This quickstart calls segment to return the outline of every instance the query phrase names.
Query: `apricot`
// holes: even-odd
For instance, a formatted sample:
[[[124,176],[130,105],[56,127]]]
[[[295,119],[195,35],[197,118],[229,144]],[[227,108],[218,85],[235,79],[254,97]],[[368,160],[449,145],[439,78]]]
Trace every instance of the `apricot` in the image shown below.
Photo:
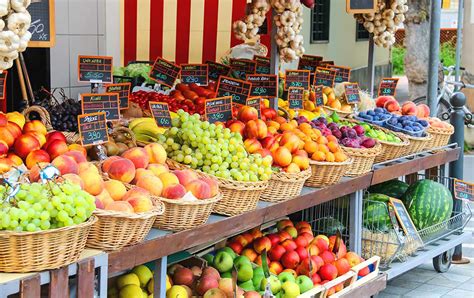
[[[117,201],[122,199],[125,195],[127,192],[125,185],[121,182],[117,180],[108,180],[104,182],[104,186],[105,190],[107,190],[113,200]]]
[[[291,163],[292,157],[290,150],[289,150],[285,147],[278,147],[277,149],[273,151],[272,156],[275,164],[282,167],[286,167],[287,166]]]
[[[301,171],[299,166],[298,165],[294,163],[290,163],[284,170],[286,171],[284,172],[291,173],[299,173]]]
[[[117,211],[119,212],[134,213],[134,210],[130,203],[125,201],[112,201],[112,202],[105,206],[105,210]]]
[[[317,143],[320,144],[326,144],[328,143],[328,139],[324,136],[319,136],[317,140]]]
[[[339,146],[336,142],[331,141],[329,142],[328,142],[327,146],[330,152],[334,153],[338,151],[339,151],[340,147]]]
[[[181,184],[184,186],[188,184],[190,182],[199,178],[197,174],[194,171],[185,169],[186,170],[176,170],[173,172],[176,177],[178,178],[180,184]]]
[[[150,163],[147,168],[148,170],[152,171],[155,176],[159,176],[161,173],[168,172],[169,170],[168,166],[165,164],[160,164]]]
[[[71,173],[63,175],[63,178],[68,181],[81,187],[81,189],[84,189],[84,183],[79,175]]]
[[[197,199],[206,199],[211,197],[211,189],[208,183],[205,182],[199,179],[192,181],[185,186],[186,190],[191,192]]]
[[[326,138],[328,141],[329,142],[336,142],[334,143],[338,144],[338,139],[333,135],[327,135]]]
[[[59,156],[54,159],[53,158],[52,164],[60,171],[61,175],[62,175],[69,173],[79,174],[79,169],[78,165],[75,160],[71,157],[67,156]]]
[[[136,184],[136,185],[148,191],[153,195],[158,196],[160,196],[163,188],[163,184],[159,177],[147,175],[138,180]]]
[[[331,152],[327,152],[326,155],[326,161],[330,162],[334,162],[335,161],[335,157],[333,153]]]
[[[318,144],[315,142],[310,140],[310,141],[305,142],[304,149],[308,154],[312,154],[318,150]]]
[[[328,151],[329,153],[329,151],[328,147],[324,144],[319,144],[318,147],[318,151],[320,151],[326,154]]]
[[[297,165],[298,166],[300,170],[305,170],[309,168],[309,159],[306,157],[298,155],[294,155],[296,156],[293,156],[292,163]]]
[[[130,149],[129,149],[122,153],[121,157],[131,160],[133,164],[134,164],[136,169],[141,168],[147,168],[148,165],[150,161],[150,158],[147,152],[144,148],[135,147]]]
[[[337,162],[341,162],[346,161],[348,157],[347,156],[347,155],[340,151],[334,153],[335,161]]]
[[[326,156],[324,152],[320,151],[317,151],[312,154],[311,159],[312,159],[316,161],[324,161],[326,160]]]
[[[183,197],[186,193],[187,192],[185,187],[183,185],[179,184],[176,184],[172,185],[165,186],[162,192],[162,197],[170,199],[179,199]]]
[[[133,162],[127,159],[122,158],[112,161],[109,166],[108,164],[107,167],[108,171],[107,172],[110,178],[115,179],[121,181],[125,183],[129,183],[134,179],[136,172]]]
[[[160,144],[156,143],[147,144],[144,148],[146,151],[149,157],[149,162],[151,163],[164,164],[166,161],[167,156],[166,151]]]

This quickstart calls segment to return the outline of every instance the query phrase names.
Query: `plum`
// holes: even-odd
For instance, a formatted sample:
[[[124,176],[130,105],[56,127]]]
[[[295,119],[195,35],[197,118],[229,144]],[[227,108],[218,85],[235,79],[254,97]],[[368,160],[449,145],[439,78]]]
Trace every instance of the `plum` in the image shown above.
[[[347,147],[356,148],[360,148],[360,145],[357,139],[343,138],[341,142],[342,145]]]
[[[361,145],[362,146],[366,148],[370,148],[374,147],[376,143],[374,139],[370,138],[368,138],[362,142]]]
[[[331,130],[332,135],[334,135],[337,139],[341,139],[342,138],[342,134],[340,130],[338,129],[335,129]]]
[[[375,116],[376,113],[372,110],[368,110],[370,111],[367,111],[367,115],[371,116]]]
[[[418,123],[422,125],[424,127],[428,127],[429,123],[425,120],[418,120]]]
[[[326,125],[328,124],[327,119],[323,117],[320,117],[316,119],[318,120],[322,123]]]
[[[327,127],[332,130],[334,128],[338,129],[337,128],[339,127],[337,123],[333,122],[329,124],[328,123]]]
[[[363,127],[360,125],[355,125],[353,128],[353,130],[355,130],[357,134],[357,135],[361,136],[365,134],[365,130],[364,127]]]
[[[347,136],[350,138],[354,139],[357,138],[357,134],[358,135],[356,131],[353,129],[349,129],[347,132]]]
[[[375,108],[374,111],[375,113],[380,114],[384,114],[385,112],[383,108]]]
[[[312,122],[310,122],[311,127],[313,128],[317,128],[317,126]]]
[[[363,111],[359,113],[358,116],[363,118],[368,115],[367,114],[365,111],[364,111]]]
[[[323,135],[326,136],[333,134],[330,132],[332,131],[327,128],[324,128],[321,130]]]
[[[317,126],[318,126],[322,123],[316,119],[312,120],[311,124],[312,123]]]

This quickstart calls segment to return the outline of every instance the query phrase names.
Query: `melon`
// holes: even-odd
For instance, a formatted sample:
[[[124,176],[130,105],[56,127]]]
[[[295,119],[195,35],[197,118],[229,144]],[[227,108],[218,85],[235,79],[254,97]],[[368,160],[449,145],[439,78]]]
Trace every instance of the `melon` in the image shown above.
[[[375,193],[387,195],[387,196],[399,199],[403,196],[407,189],[408,189],[409,185],[406,183],[397,179],[393,179],[393,180],[386,181],[372,186],[367,189],[371,193]]]

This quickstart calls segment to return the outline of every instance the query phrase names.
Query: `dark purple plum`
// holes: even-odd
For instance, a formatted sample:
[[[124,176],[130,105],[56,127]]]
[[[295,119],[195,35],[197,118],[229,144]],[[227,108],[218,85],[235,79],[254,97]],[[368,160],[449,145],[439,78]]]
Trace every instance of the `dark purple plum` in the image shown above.
[[[357,133],[354,129],[349,129],[347,132],[347,136],[350,138],[354,139],[357,138],[358,134]]]
[[[361,136],[365,134],[365,130],[364,127],[363,127],[360,125],[356,125],[352,128],[356,131],[357,135]]]
[[[334,135],[337,139],[341,139],[342,138],[342,134],[340,130],[338,129],[335,129],[331,130],[332,135]]]
[[[362,146],[366,148],[372,148],[374,147],[376,143],[374,139],[370,138],[367,139],[361,143]]]

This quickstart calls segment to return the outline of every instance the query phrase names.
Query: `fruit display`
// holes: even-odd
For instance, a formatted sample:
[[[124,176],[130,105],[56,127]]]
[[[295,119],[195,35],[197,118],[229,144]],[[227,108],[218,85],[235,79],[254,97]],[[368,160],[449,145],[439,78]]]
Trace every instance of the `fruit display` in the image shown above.
[[[116,279],[114,284],[108,288],[108,297],[118,297],[122,298],[129,297],[153,297],[154,284],[153,273],[146,265],[140,265],[135,267],[129,272],[120,276]],[[171,287],[170,282],[168,277],[167,279],[166,288],[167,290]],[[181,297],[187,297],[186,295]]]
[[[232,131],[228,128],[224,128],[223,125],[210,123],[199,119],[199,114],[191,115],[179,109],[178,114],[179,117],[172,120],[173,127],[169,129],[160,137],[159,141],[166,150],[170,158],[178,162],[200,170],[211,175],[227,179],[233,179],[239,181],[264,181],[270,179],[272,171],[271,167],[272,161],[272,156],[263,157],[258,154],[248,154],[246,150],[240,134]],[[251,128],[252,134],[261,134],[263,127],[255,125]]]
[[[134,134],[137,141],[147,143],[152,142],[156,142],[161,134],[163,134],[167,129],[158,127],[154,118],[146,117],[142,117],[140,118],[136,118],[129,122],[128,127]]]
[[[129,98],[130,102],[138,104],[139,107],[143,110],[149,110],[149,102],[151,101],[162,102],[166,102],[171,98],[170,96],[163,93],[159,93],[154,91],[147,91],[142,90],[131,93]]]

